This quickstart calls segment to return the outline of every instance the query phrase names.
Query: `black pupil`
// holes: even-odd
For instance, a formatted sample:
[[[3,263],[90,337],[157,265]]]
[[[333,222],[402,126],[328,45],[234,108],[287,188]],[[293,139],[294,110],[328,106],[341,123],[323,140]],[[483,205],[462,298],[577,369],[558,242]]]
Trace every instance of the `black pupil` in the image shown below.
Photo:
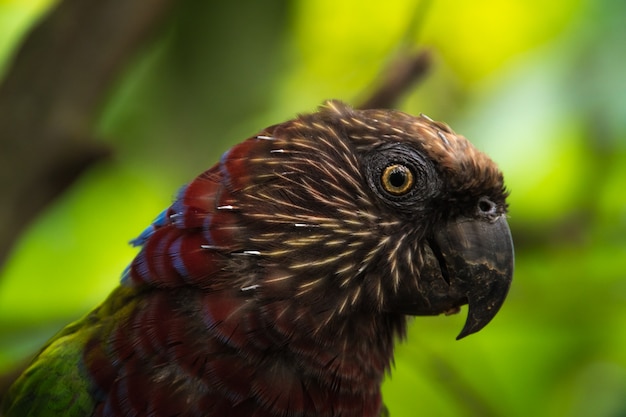
[[[392,186],[396,188],[400,188],[404,185],[405,185],[407,179],[406,174],[404,170],[400,168],[396,168],[390,173],[389,178],[389,182]]]

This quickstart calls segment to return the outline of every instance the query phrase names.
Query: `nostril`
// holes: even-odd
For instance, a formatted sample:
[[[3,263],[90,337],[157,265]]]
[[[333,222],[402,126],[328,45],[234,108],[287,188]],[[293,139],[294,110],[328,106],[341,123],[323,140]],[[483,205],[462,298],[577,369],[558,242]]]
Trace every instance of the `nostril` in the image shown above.
[[[497,214],[497,206],[494,202],[489,199],[485,197],[483,197],[479,199],[478,204],[478,212],[479,214],[488,216],[492,216]]]

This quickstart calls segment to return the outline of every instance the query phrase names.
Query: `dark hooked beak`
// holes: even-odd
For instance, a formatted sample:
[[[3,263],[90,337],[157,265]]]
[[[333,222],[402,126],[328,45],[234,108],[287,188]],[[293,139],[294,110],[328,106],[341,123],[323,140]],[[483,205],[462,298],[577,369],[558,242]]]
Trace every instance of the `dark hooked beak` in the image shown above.
[[[469,311],[464,327],[458,336],[457,340],[480,330],[489,323],[500,309],[508,293],[514,269],[514,252],[510,229],[504,216],[500,216],[495,221],[475,220],[460,220],[449,223],[435,234],[434,239],[440,250],[440,263],[444,261],[448,270],[451,287],[458,287],[459,292],[465,295]]]
[[[464,326],[456,340],[480,330],[492,320],[505,300],[512,280],[514,265],[514,250],[510,231],[504,215],[492,220],[482,219],[459,219],[448,223],[437,230],[429,241],[424,256],[424,263],[419,279],[419,289],[417,294],[413,291],[401,291],[395,301],[394,311],[414,315],[434,315],[458,311],[461,305],[468,304],[468,315]]]

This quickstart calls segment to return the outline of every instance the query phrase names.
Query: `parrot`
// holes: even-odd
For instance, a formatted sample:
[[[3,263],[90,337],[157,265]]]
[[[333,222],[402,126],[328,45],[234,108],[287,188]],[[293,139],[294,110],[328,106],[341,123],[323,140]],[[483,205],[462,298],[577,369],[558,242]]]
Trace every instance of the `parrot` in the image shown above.
[[[496,316],[510,289],[514,266],[514,247],[507,219],[507,189],[497,164],[444,123],[390,109],[356,109],[338,100],[328,100],[314,112],[299,114],[291,120],[265,128],[224,153],[218,162],[182,188],[170,204],[133,242],[139,252],[122,274],[121,282],[101,305],[60,331],[42,349],[6,393],[1,410],[4,417],[48,416],[373,417],[389,415],[381,394],[382,380],[392,369],[395,344],[405,339],[410,317],[458,313],[467,304],[467,318],[457,340],[480,330]]]

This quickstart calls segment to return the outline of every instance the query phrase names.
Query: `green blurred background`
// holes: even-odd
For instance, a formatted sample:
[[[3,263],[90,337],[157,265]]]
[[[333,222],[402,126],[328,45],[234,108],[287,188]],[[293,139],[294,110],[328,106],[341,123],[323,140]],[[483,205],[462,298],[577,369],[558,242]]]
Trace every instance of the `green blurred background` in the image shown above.
[[[98,123],[98,136],[115,149],[114,158],[91,169],[32,225],[20,241],[0,276],[0,374],[33,352],[66,322],[76,319],[104,299],[136,251],[125,243],[138,234],[172,199],[178,187],[214,163],[223,151],[264,127],[316,108],[326,98],[339,98],[356,104],[381,68],[396,54],[400,42],[432,50],[434,58],[430,75],[397,106],[403,110],[445,121],[491,156],[501,166],[510,192],[510,222],[516,246],[516,272],[509,298],[495,320],[477,335],[455,342],[466,315],[414,319],[407,342],[398,346],[394,371],[384,385],[384,395],[392,416],[626,416],[626,75],[626,2],[619,0],[541,0],[407,1],[320,0],[215,2],[185,0],[153,43],[136,57],[111,92]],[[26,31],[55,3],[49,0],[0,0],[0,72],[7,64]],[[411,28],[416,13],[423,18]]]

